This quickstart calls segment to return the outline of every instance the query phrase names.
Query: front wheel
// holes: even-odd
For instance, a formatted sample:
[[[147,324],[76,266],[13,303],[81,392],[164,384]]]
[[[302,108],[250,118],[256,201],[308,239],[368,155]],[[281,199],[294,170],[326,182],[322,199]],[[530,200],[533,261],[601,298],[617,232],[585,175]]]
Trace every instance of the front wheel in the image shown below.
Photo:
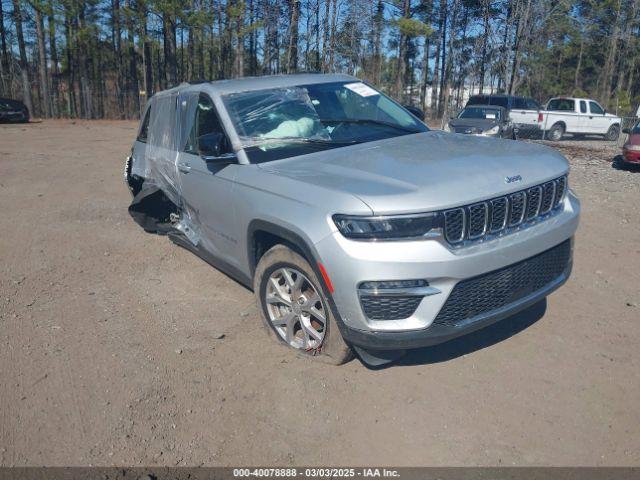
[[[605,140],[610,141],[615,141],[618,139],[620,132],[620,127],[617,125],[613,125],[611,126],[610,126],[606,134],[605,135]]]
[[[254,278],[254,290],[262,319],[268,331],[282,343],[304,354],[310,355],[331,364],[338,365],[345,363],[351,359],[353,355],[351,350],[342,337],[328,303],[320,282],[309,264],[303,257],[284,245],[276,245],[264,254],[258,264]]]

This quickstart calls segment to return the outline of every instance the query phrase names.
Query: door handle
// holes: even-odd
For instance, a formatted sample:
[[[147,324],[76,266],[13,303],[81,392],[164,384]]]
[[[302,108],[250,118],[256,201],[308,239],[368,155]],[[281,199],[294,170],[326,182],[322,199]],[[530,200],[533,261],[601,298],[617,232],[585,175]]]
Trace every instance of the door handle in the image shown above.
[[[189,163],[185,162],[182,162],[177,165],[179,171],[183,173],[188,173],[191,171],[191,167]]]
[[[589,116],[589,119],[593,119],[593,116]]]

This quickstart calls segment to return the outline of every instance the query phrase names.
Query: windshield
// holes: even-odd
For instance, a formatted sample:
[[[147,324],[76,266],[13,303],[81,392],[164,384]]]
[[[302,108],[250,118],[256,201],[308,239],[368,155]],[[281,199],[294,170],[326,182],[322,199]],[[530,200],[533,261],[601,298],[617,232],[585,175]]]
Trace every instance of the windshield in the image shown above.
[[[467,107],[459,114],[458,118],[473,119],[481,119],[500,120],[501,116],[501,113],[499,109],[492,108],[474,107]]]
[[[257,163],[300,155],[320,150],[428,131],[426,126],[403,108],[376,90],[361,82],[340,82],[253,91],[226,95],[223,100],[240,138],[242,146],[252,162]]]

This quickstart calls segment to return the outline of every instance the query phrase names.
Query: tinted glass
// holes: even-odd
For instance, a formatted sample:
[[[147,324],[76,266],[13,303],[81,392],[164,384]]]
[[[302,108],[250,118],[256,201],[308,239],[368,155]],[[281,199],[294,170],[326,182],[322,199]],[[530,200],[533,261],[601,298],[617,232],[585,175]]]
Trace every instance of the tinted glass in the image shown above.
[[[547,106],[547,110],[554,111],[570,111],[575,112],[575,101],[571,99],[554,99],[549,102]]]
[[[476,95],[471,97],[467,103],[467,105],[490,105],[501,106],[507,109],[509,108],[509,97],[502,95]]]
[[[529,98],[528,98],[526,100],[525,98],[526,108],[526,109],[530,110],[534,110],[537,111],[541,109],[540,105],[533,99]]]
[[[582,100],[580,102],[580,112],[583,113],[587,113],[587,106],[586,101]]]
[[[141,125],[139,133],[137,137],[137,141],[144,143],[146,143],[148,138],[148,133],[150,116],[151,108],[147,108],[145,116]]]
[[[596,114],[603,114],[605,113],[603,109],[597,103],[593,101],[590,101],[589,104],[590,109],[591,113]]]
[[[527,103],[525,99],[521,97],[515,97],[513,100],[513,106],[512,108],[516,110],[526,110],[528,106],[527,107]]]
[[[458,118],[471,119],[488,119],[493,120],[495,119],[500,120],[501,116],[501,110],[495,108],[471,107],[467,107],[459,114]]]
[[[207,94],[200,93],[198,99],[198,104],[195,110],[193,126],[185,144],[185,152],[198,154],[197,147],[198,143],[197,140],[200,136],[216,132],[224,133],[224,130],[220,122],[213,102]]]

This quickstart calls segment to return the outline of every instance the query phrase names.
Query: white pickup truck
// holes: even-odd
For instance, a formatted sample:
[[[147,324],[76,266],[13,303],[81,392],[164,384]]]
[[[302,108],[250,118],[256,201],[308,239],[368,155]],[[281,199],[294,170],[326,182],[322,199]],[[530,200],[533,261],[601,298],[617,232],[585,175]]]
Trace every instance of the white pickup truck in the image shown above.
[[[603,135],[606,140],[615,141],[619,137],[622,122],[621,118],[608,113],[593,99],[557,97],[551,99],[547,102],[546,109],[539,113],[538,124],[545,134],[545,138],[555,141],[560,140],[565,133],[577,135]]]

